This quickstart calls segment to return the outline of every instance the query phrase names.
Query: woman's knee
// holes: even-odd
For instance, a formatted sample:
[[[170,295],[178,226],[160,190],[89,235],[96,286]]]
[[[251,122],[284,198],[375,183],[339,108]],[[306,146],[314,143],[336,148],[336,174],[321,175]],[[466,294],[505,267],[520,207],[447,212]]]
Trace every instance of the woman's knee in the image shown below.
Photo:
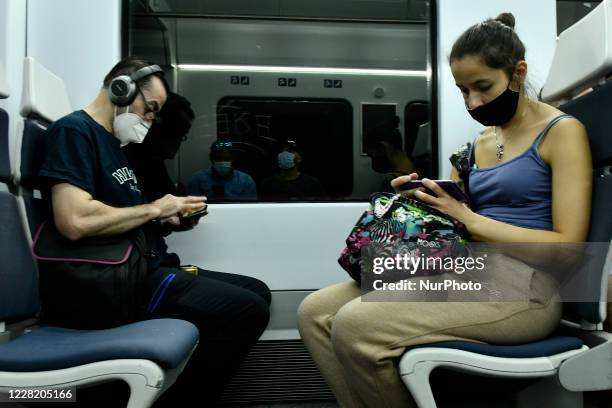
[[[314,292],[305,297],[298,308],[297,315],[298,329],[303,338],[316,331],[328,330],[327,326],[329,323],[331,317],[338,311],[331,307],[328,301],[329,292],[325,288]]]
[[[322,312],[318,304],[317,299],[317,292],[313,292],[303,299],[298,308],[297,313],[297,317],[298,329],[303,337],[306,332],[311,329],[313,324],[316,319]]]
[[[334,319],[331,335],[331,341],[334,352],[340,361],[355,360],[355,359],[364,360],[370,359],[369,351],[371,350],[370,345],[373,341],[372,335],[368,327],[368,319],[359,309],[360,303],[352,303],[339,310]]]

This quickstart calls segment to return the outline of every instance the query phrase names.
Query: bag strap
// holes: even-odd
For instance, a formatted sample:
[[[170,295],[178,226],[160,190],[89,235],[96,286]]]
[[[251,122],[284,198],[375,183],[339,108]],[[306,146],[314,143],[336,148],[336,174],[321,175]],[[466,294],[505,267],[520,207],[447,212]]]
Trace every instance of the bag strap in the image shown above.
[[[134,247],[133,243],[125,237],[120,236],[114,237],[90,237],[75,241],[71,241],[61,235],[57,229],[53,220],[45,220],[38,228],[33,239],[31,247],[31,252],[34,258],[39,261],[56,262],[68,262],[85,263],[107,265],[119,265],[125,263],[130,256]]]
[[[478,138],[476,138],[470,147],[469,151],[468,160],[468,168],[465,172],[463,176],[464,177],[461,177],[464,183],[464,190],[467,196],[469,197],[469,179],[471,170],[473,167],[475,163],[475,147],[478,140]]]
[[[390,198],[388,202],[381,208],[374,208],[374,212],[376,217],[378,218],[382,218],[389,210],[392,206],[401,196],[401,194],[395,194],[394,196]]]

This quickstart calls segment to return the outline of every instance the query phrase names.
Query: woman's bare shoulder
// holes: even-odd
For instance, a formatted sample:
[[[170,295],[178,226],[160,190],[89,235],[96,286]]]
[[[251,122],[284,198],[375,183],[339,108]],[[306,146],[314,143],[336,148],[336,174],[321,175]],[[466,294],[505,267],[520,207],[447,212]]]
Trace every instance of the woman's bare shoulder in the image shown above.
[[[541,120],[547,123],[556,118],[562,115],[566,115],[566,113],[555,107],[542,102],[538,102],[539,104],[539,116]],[[558,123],[570,121],[573,119],[569,118]],[[574,119],[576,122],[580,122],[578,120]]]

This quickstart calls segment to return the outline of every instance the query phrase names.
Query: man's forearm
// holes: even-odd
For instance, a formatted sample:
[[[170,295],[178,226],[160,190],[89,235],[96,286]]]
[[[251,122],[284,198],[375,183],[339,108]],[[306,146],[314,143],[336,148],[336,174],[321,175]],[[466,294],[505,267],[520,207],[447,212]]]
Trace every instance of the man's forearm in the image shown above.
[[[131,207],[117,208],[106,205],[98,201],[94,201],[95,205],[91,214],[82,217],[80,222],[83,236],[107,236],[118,235],[138,227],[158,217],[160,212],[151,204],[145,204]]]
[[[80,214],[73,214],[67,217],[61,217],[56,210],[54,214],[56,224],[63,235],[70,239],[75,240],[90,236],[106,236],[119,235],[138,227],[149,221],[153,220],[159,216],[159,209],[151,204],[147,204],[129,207],[119,208],[109,206],[97,200],[90,200],[85,211]]]

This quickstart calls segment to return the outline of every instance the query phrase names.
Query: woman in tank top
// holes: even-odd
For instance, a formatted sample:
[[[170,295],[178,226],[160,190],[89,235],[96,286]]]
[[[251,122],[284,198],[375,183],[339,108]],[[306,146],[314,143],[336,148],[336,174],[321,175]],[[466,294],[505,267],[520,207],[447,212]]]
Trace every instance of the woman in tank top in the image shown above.
[[[451,70],[469,113],[476,120],[488,127],[474,143],[475,167],[468,168],[471,208],[458,202],[431,180],[423,179],[423,184],[436,195],[420,190],[400,191],[398,186],[420,177],[415,173],[393,179],[392,186],[406,197],[415,197],[465,224],[473,240],[496,243],[523,243],[523,249],[510,254],[498,254],[490,259],[491,276],[507,288],[529,293],[529,298],[522,301],[466,301],[426,302],[416,294],[407,294],[404,302],[361,302],[361,288],[354,282],[346,282],[322,289],[308,296],[301,304],[298,313],[299,329],[304,342],[342,407],[415,407],[415,403],[400,378],[397,364],[406,347],[450,340],[462,340],[499,344],[513,344],[535,341],[550,335],[559,324],[561,308],[554,281],[545,273],[530,266],[538,243],[563,243],[580,242],[586,239],[590,215],[591,185],[591,157],[585,129],[579,121],[548,105],[529,98],[524,88],[529,65],[525,62],[525,47],[514,31],[514,17],[509,13],[470,27],[457,39],[450,55]],[[458,181],[458,172],[454,168],[451,178]]]

